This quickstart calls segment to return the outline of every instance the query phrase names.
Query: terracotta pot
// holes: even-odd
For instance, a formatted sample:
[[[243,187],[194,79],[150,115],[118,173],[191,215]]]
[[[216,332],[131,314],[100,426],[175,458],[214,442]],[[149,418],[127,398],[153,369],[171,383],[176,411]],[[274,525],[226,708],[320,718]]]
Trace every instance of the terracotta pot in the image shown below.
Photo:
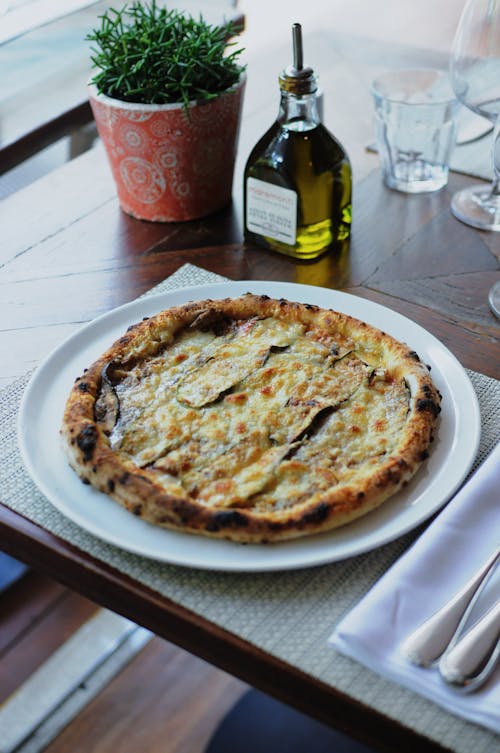
[[[90,102],[100,138],[104,144],[116,185],[121,208],[127,213],[137,218],[153,221],[185,221],[205,216],[222,208],[231,201],[233,175],[245,81],[243,76],[239,84],[224,92],[215,99],[204,103],[190,103],[188,118],[181,104],[151,105],[123,102],[98,93],[93,84],[88,87]]]

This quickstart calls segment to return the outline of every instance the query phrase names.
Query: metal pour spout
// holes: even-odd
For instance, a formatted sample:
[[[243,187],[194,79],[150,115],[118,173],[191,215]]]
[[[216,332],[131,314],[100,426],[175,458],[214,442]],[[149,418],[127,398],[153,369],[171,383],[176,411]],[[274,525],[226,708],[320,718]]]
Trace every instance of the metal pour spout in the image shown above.
[[[294,23],[292,27],[293,53],[293,66],[297,72],[303,70],[303,56],[302,33],[302,29],[300,23]]]
[[[284,90],[297,95],[313,93],[317,89],[316,78],[313,70],[309,67],[304,67],[303,58],[302,28],[300,23],[293,23],[292,28],[293,56],[293,64],[288,66],[279,77],[280,87]]]

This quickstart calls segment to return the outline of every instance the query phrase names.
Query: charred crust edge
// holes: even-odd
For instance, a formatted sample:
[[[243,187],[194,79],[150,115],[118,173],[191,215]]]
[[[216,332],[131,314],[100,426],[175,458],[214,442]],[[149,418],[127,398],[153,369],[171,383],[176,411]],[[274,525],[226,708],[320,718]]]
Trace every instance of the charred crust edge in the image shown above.
[[[435,417],[437,417],[441,411],[441,408],[438,402],[429,397],[417,399],[416,404],[416,411],[419,413],[425,412],[429,412]]]
[[[76,442],[78,447],[82,453],[84,462],[88,461],[92,458],[96,445],[98,437],[98,432],[96,426],[93,424],[88,424],[82,428],[76,438]]]
[[[247,526],[249,520],[247,516],[240,512],[235,510],[228,510],[226,511],[221,511],[214,513],[211,519],[206,526],[206,530],[209,532],[216,532],[222,529],[233,529]]]

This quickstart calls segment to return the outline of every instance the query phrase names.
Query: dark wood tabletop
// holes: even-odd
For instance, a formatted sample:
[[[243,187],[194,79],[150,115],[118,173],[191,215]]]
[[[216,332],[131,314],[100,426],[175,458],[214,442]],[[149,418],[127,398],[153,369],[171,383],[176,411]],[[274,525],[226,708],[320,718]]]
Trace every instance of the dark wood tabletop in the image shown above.
[[[105,155],[100,145],[0,203],[0,379],[3,386],[26,373],[81,324],[143,293],[188,262],[236,280],[279,280],[340,289],[377,302],[416,321],[441,340],[466,368],[500,379],[500,323],[489,310],[487,296],[490,286],[499,279],[500,234],[477,232],[454,219],[449,209],[452,192],[470,183],[472,178],[452,173],[448,186],[437,193],[411,196],[389,190],[383,186],[376,156],[365,154],[359,140],[350,142],[348,117],[354,117],[355,111],[338,119],[344,143],[358,169],[355,178],[352,240],[343,253],[304,263],[245,244],[242,239],[242,168],[250,147],[276,112],[277,96],[272,75],[264,88],[252,83],[251,67],[232,205],[216,215],[186,224],[143,223],[120,212]],[[326,723],[365,738],[377,749],[391,751],[439,751],[442,747],[262,651],[84,553],[0,504],[0,548],[79,592]],[[339,92],[325,87],[331,109]],[[337,79],[334,70],[323,76],[325,82]],[[254,70],[267,66],[261,59]],[[266,63],[273,71],[277,60]]]

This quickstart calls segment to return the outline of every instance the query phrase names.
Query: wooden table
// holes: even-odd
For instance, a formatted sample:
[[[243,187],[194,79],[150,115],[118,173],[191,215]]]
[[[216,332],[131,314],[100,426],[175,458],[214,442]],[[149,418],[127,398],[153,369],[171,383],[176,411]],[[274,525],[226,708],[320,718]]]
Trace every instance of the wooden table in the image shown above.
[[[439,338],[469,368],[500,379],[500,327],[487,305],[488,288],[499,277],[500,235],[477,232],[453,219],[449,209],[451,193],[470,182],[470,178],[452,174],[448,187],[433,195],[409,196],[387,190],[381,183],[376,157],[359,152],[359,142],[349,142],[347,119],[356,117],[355,108],[339,124],[348,137],[343,139],[362,177],[355,182],[353,235],[349,252],[340,258],[329,254],[312,263],[300,263],[243,243],[241,225],[241,177],[244,160],[263,123],[273,119],[277,97],[270,101],[266,86],[249,85],[232,206],[211,218],[182,225],[149,224],[134,220],[120,211],[103,151],[99,146],[10,198],[1,204],[0,297],[0,378],[4,385],[24,374],[78,325],[143,293],[188,262],[234,279],[290,281],[341,289],[382,304],[413,319]],[[78,550],[0,504],[0,548],[96,601],[320,720],[365,738],[382,751],[437,751],[443,748],[290,666]],[[257,63],[254,70],[279,65],[274,59]],[[332,88],[326,91],[331,107],[339,93]],[[323,81],[336,81],[334,70],[323,75]],[[362,97],[354,107],[365,108]]]

